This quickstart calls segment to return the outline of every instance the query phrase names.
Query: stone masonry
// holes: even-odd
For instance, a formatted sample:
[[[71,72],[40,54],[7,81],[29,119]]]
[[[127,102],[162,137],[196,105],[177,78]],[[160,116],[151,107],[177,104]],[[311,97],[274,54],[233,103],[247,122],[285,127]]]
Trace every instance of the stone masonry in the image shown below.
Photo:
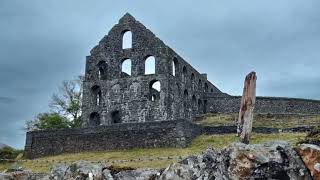
[[[202,74],[197,71],[170,48],[167,46],[148,29],[130,15],[126,13],[119,21],[91,52],[91,55],[86,58],[86,65],[85,78],[83,92],[83,127],[120,123],[158,121],[181,119],[191,120],[195,115],[205,113],[207,108],[207,101],[205,97],[207,93],[216,94],[221,94],[223,93],[207,80],[206,74]],[[145,74],[145,62],[147,58],[152,56],[155,60],[155,70],[154,74]],[[123,35],[128,32],[132,32],[132,48],[122,48]],[[131,75],[121,71],[122,64],[127,59],[131,59]],[[156,82],[160,82],[160,93],[151,86]]]

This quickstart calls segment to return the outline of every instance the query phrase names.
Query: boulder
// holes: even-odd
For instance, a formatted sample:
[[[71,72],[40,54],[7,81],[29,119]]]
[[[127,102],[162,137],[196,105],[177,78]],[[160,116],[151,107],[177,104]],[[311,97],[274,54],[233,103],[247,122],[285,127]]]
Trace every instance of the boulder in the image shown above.
[[[60,180],[62,180],[63,179],[68,168],[68,166],[61,164],[58,164],[54,165],[51,169],[51,173],[50,171],[51,177],[51,179]]]
[[[198,156],[190,156],[180,162],[172,164],[164,170],[159,179],[175,179],[179,180],[188,179],[192,180],[197,179],[224,179],[226,173],[225,166],[225,157],[218,152],[212,149],[213,148],[209,148]]]
[[[104,180],[114,180],[113,176],[112,175],[110,170],[108,169],[104,169],[102,173],[102,176]]]
[[[101,164],[93,164],[89,162],[85,161],[79,161],[74,163],[73,163],[69,166],[61,165],[57,165],[52,168],[51,173],[51,179],[64,180],[62,179],[77,180],[84,180],[89,179],[102,180],[106,175],[104,171],[104,166]]]
[[[311,179],[309,174],[303,163],[297,153],[291,148],[289,144],[283,141],[275,141],[273,142],[269,142],[264,144],[248,145],[240,143],[236,143],[232,145],[228,148],[230,152],[230,158],[228,172],[228,177],[232,179],[278,179],[284,180],[288,179]]]
[[[122,171],[114,175],[114,179],[119,180],[148,180],[154,178],[154,180],[157,176],[161,175],[160,174],[159,170],[149,169],[135,169],[137,170],[132,170]]]
[[[309,170],[311,174],[311,176],[315,179],[320,179],[320,147],[316,145],[312,144],[300,144],[296,149],[297,151],[301,157],[305,165]]]
[[[3,180],[48,180],[49,178],[49,174],[39,174],[33,173],[29,171],[18,171],[16,172],[4,173],[0,173],[0,179]]]
[[[5,173],[0,173],[0,179],[3,180],[10,180],[13,178],[9,175],[11,174]]]
[[[304,164],[296,152],[292,149],[288,143],[281,141],[276,141],[263,144],[251,145],[240,143],[235,143],[221,151],[215,151],[212,149],[208,149],[199,156],[191,156],[178,163],[174,163],[167,167],[158,179],[175,179],[179,180],[186,179],[194,180],[213,179],[230,179],[234,180],[243,179],[278,179],[284,180],[288,179],[301,180],[305,180],[312,179]]]

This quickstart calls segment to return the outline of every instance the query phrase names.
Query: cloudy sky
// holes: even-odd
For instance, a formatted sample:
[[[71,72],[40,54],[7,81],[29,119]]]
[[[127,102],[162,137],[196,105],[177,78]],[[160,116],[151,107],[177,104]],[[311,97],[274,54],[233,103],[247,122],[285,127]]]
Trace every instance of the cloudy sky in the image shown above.
[[[71,79],[84,72],[85,56],[111,28],[121,16],[128,12],[150,29],[161,39],[198,70],[207,73],[210,81],[223,91],[233,95],[240,95],[242,90],[243,78],[250,71],[255,70],[258,76],[257,87],[257,94],[263,96],[288,96],[292,97],[320,99],[320,23],[320,0],[267,0],[263,1],[251,0],[214,0],[192,1],[180,0],[142,1],[72,0],[57,0],[53,1],[33,0],[0,0],[0,7],[0,142],[19,148],[23,148],[25,140],[25,133],[22,129],[26,120],[33,119],[36,114],[48,110],[48,102],[60,83],[64,80]]]

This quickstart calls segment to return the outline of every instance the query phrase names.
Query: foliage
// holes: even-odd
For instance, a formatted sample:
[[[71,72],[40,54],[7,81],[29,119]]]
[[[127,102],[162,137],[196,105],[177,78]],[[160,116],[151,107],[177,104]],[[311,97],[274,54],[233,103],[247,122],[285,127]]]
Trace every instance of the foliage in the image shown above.
[[[10,147],[5,147],[1,149],[0,150],[0,159],[15,159],[19,154],[23,152],[22,150],[16,150]]]
[[[304,143],[315,144],[320,146],[320,126],[315,127],[314,129],[307,133],[307,134],[304,140],[299,142],[300,143]]]
[[[110,169],[110,173],[113,175],[118,173],[122,171],[126,171],[133,170],[135,169],[131,167],[125,167],[110,165],[112,166],[106,167],[109,171]]]
[[[72,123],[71,122],[71,127],[80,127],[81,108],[82,92],[82,76],[79,76],[77,79],[69,81],[63,81],[62,85],[59,88],[59,93],[54,93],[52,97],[52,99],[49,105],[50,108],[55,112],[70,119]]]
[[[80,127],[81,111],[82,89],[82,76],[79,76],[76,80],[64,81],[60,87],[58,93],[54,93],[52,97],[49,106],[51,112],[39,113],[34,120],[30,120],[26,122],[26,130],[29,131],[49,129],[53,129],[72,128]]]
[[[39,113],[35,120],[27,122],[27,128],[29,131],[36,130],[55,129],[59,129],[70,128],[71,124],[71,123],[67,118],[62,116],[57,113]]]

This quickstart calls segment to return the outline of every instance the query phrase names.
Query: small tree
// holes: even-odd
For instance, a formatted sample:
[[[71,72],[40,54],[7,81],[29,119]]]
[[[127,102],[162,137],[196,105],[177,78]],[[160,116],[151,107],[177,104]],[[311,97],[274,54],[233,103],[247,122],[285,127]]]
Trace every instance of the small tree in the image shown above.
[[[57,95],[57,93],[53,94],[52,99],[49,105],[53,112],[55,112],[70,119],[71,123],[71,127],[80,127],[81,110],[82,90],[82,76],[79,76],[77,79],[69,81],[64,81],[60,87],[59,86],[59,91]]]
[[[50,113],[39,113],[35,119],[26,122],[25,129],[29,131],[48,129],[53,129],[70,128],[80,127],[81,112],[82,90],[82,76],[79,76],[76,80],[64,81],[60,87],[58,93],[54,93],[51,100],[49,104],[50,109]]]
[[[62,116],[57,113],[39,113],[35,120],[29,121],[27,123],[27,130],[30,131],[35,130],[54,129],[59,129],[70,128],[71,123],[67,118]]]
[[[20,150],[17,150],[10,147],[3,147],[5,148],[1,148],[0,151],[0,159],[14,159],[21,153],[24,151]],[[1,164],[1,160],[0,161]]]

